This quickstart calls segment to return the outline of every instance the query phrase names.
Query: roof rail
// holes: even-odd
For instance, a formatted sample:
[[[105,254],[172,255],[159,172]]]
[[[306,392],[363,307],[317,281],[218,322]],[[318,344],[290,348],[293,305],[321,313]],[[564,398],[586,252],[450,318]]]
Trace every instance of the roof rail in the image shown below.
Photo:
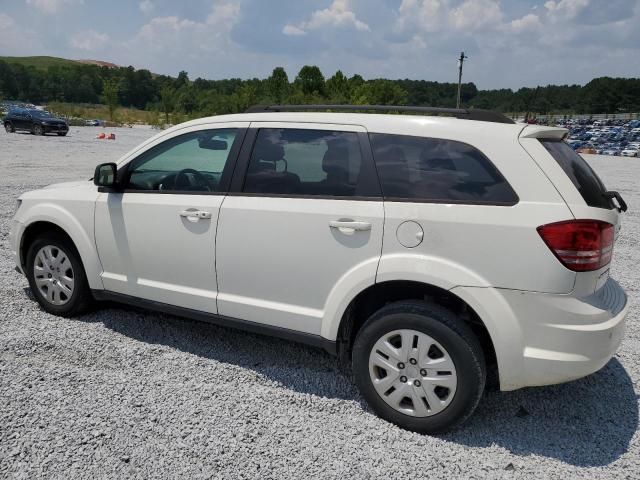
[[[245,113],[271,112],[288,112],[318,110],[351,111],[356,112],[406,112],[439,115],[446,115],[461,119],[500,123],[514,124],[515,121],[499,112],[489,110],[477,109],[461,109],[414,106],[371,105],[319,104],[321,105],[258,105],[249,107]]]

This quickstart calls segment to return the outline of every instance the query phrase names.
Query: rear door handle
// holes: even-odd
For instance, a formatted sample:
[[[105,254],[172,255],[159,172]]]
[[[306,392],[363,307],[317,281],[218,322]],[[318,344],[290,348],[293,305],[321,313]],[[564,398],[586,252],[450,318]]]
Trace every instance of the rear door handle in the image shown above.
[[[329,227],[338,229],[342,231],[352,232],[357,231],[366,231],[371,230],[371,223],[367,222],[360,221],[346,220],[333,220],[329,222]]]
[[[195,209],[187,209],[180,212],[180,216],[185,218],[196,219],[208,219],[212,218],[212,214],[206,211]]]

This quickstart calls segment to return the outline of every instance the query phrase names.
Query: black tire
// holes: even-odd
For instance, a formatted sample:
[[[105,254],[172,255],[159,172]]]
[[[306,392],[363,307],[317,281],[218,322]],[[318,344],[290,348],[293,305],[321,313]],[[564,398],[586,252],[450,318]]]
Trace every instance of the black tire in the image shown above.
[[[44,136],[45,134],[45,130],[43,126],[36,124],[35,126],[34,124],[33,131],[34,135],[39,135]]]
[[[486,369],[483,351],[475,335],[466,323],[457,317],[455,313],[441,306],[421,301],[402,301],[387,305],[372,315],[361,328],[354,343],[352,354],[352,366],[356,384],[369,405],[378,416],[405,429],[419,433],[432,434],[441,433],[459,426],[471,416],[480,401],[485,387]],[[439,413],[424,417],[411,416],[395,409],[385,402],[374,388],[369,371],[369,357],[372,349],[377,341],[386,334],[401,329],[409,329],[427,334],[446,349],[455,366],[457,377],[457,386],[451,403]]]
[[[60,136],[65,136],[68,134],[65,132],[58,132],[57,135]]]
[[[15,128],[13,126],[10,122],[6,122],[4,126],[7,133],[13,133],[15,132]]]
[[[52,314],[65,317],[75,316],[87,311],[91,305],[93,300],[82,262],[75,246],[67,237],[55,232],[48,232],[40,235],[29,245],[26,258],[25,272],[33,295],[44,310]],[[63,305],[56,305],[49,302],[39,288],[37,288],[34,270],[34,265],[37,253],[44,247],[49,245],[58,248],[66,255],[70,262],[73,270],[74,287],[71,295]]]

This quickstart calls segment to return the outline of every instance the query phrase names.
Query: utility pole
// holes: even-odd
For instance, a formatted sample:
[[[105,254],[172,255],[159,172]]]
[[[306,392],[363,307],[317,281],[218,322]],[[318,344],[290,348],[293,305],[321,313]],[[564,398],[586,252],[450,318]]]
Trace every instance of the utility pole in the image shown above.
[[[459,73],[458,84],[457,97],[456,108],[460,109],[461,99],[461,88],[462,72],[464,60],[469,58],[465,56],[464,52],[461,52],[458,62]]]

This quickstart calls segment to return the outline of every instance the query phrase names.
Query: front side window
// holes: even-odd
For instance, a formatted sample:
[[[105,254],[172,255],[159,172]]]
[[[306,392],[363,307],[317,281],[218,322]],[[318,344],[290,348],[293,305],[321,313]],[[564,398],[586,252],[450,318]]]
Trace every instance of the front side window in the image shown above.
[[[372,171],[364,166],[357,133],[349,132],[305,129],[267,129],[259,129],[252,152],[244,184],[243,191],[249,193],[284,195],[353,196],[373,196],[372,182],[375,178]]]
[[[130,190],[172,191],[191,192],[217,192],[222,191],[221,181],[229,162],[230,151],[236,138],[237,129],[218,129],[193,132],[169,139],[146,152],[132,162],[127,172],[126,188]]]
[[[374,157],[385,199],[416,199],[424,201],[444,203],[480,203],[494,205],[512,205],[518,202],[517,195],[492,163],[477,149],[463,142],[441,139],[376,133],[370,135]]]

